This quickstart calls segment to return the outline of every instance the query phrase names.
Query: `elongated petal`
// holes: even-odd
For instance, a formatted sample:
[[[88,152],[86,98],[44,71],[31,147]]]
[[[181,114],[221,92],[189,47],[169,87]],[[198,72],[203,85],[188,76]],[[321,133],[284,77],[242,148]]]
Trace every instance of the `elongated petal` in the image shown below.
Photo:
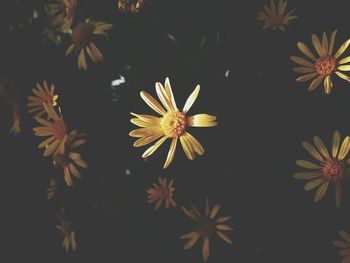
[[[305,184],[304,189],[306,191],[307,191],[311,190],[317,187],[323,183],[324,182],[323,178],[317,178],[319,179],[315,179]]]
[[[164,142],[164,141],[168,138],[164,136],[153,145],[146,150],[141,157],[146,158],[153,154]]]
[[[307,180],[316,178],[322,176],[322,174],[321,173],[313,172],[298,172],[300,173],[295,173],[293,176],[294,178],[303,180]]]
[[[209,237],[205,237],[207,238],[204,238],[203,242],[202,253],[203,258],[205,262],[208,260],[209,256]]]
[[[199,217],[198,216],[193,210],[186,209],[185,207],[181,207],[183,211],[187,216],[196,221],[197,221]]]
[[[330,94],[332,92],[333,84],[331,80],[331,78],[328,74],[324,79],[324,89],[326,94]]]
[[[339,71],[334,72],[337,74],[335,75],[337,75],[341,78],[349,82],[350,82],[350,76],[347,75]]]
[[[220,217],[216,219],[216,223],[222,223],[227,221],[231,219],[231,217],[229,216],[225,217]]]
[[[68,166],[64,166],[64,178],[67,185],[67,186],[71,187],[75,185],[74,184],[70,175],[69,169]]]
[[[178,109],[176,103],[173,93],[170,83],[170,81],[168,77],[167,77],[165,81],[165,90],[168,96],[169,101],[170,101],[174,109],[176,110]]]
[[[321,74],[320,76],[313,80],[308,88],[309,93],[310,92],[316,89],[321,83],[324,77]]]
[[[156,127],[155,128],[151,127],[144,127],[146,128],[141,128],[133,130],[129,133],[129,136],[134,137],[145,137],[152,136],[160,132],[161,132],[160,128]]]
[[[215,217],[220,209],[222,207],[219,205],[215,205],[212,209],[210,213],[210,219],[216,218]]]
[[[318,150],[324,158],[328,158],[330,157],[327,149],[323,142],[320,138],[319,136],[314,136],[314,142]]]
[[[335,131],[333,135],[332,142],[332,154],[333,158],[336,158],[337,157],[340,144],[340,133],[339,131]]]
[[[216,229],[226,231],[233,231],[234,229],[229,226],[222,224],[218,224],[217,226],[216,224]]]
[[[324,182],[317,190],[315,194],[314,199],[315,202],[319,202],[325,195],[325,194],[327,191],[329,184],[329,182]]]
[[[194,127],[213,127],[217,125],[216,118],[216,117],[211,115],[205,114],[197,114],[188,118],[188,125]]]
[[[147,105],[162,116],[166,114],[166,111],[164,109],[151,95],[144,91],[143,90],[140,94],[140,95],[144,101],[145,101]]]
[[[136,117],[145,122],[152,123],[160,123],[161,119],[161,118],[150,115],[145,115],[133,113],[130,114]]]
[[[319,169],[323,168],[321,166],[308,161],[302,160],[298,160],[297,159],[296,164],[299,166],[303,168],[310,169]]]
[[[307,142],[303,142],[302,144],[306,151],[313,157],[318,160],[322,162],[323,160],[322,156],[319,153],[311,144]]]
[[[325,32],[323,32],[322,39],[322,46],[323,54],[326,55],[328,54],[329,49],[329,45],[327,36]]]
[[[324,56],[326,55],[323,50],[319,39],[317,36],[318,35],[313,34],[312,37],[312,42],[315,49],[320,57]]]
[[[335,30],[331,35],[329,43],[329,48],[328,55],[331,56],[333,52],[335,40],[336,34],[337,34],[337,30]]]
[[[343,71],[350,71],[350,65],[341,65],[343,66],[339,66],[338,69],[338,70]]]
[[[221,231],[216,231],[216,232],[220,238],[222,238],[226,243],[231,244],[232,244],[232,242],[228,236]]]
[[[337,63],[340,65],[345,64],[349,62],[350,62],[350,56],[348,56],[342,59]]]
[[[79,54],[78,59],[78,68],[81,69],[87,70],[88,68],[87,69],[87,64],[86,60],[85,53],[84,49],[82,49]]]
[[[174,138],[173,138],[170,146],[166,161],[163,167],[163,169],[166,169],[171,163],[172,162],[174,157],[177,144],[177,142],[178,138],[176,137]]]
[[[342,160],[346,157],[349,152],[350,148],[350,138],[348,135],[344,140],[340,148],[338,156],[338,160]]]
[[[290,59],[294,62],[300,65],[307,67],[314,68],[314,64],[313,64],[310,62],[302,58],[295,56],[291,56]]]
[[[314,72],[312,73],[306,74],[301,76],[296,79],[297,82],[304,82],[308,81],[312,79],[318,75],[318,73]]]
[[[163,136],[163,132],[157,132],[159,133],[155,133],[154,135],[143,137],[135,141],[133,145],[135,147],[140,147],[148,144],[151,143],[156,140]]]
[[[334,57],[337,59],[344,53],[350,44],[350,39],[348,39],[348,40],[344,42],[335,54]]]
[[[184,106],[183,111],[185,113],[187,113],[190,109],[197,98],[199,94],[200,90],[200,85],[197,85],[195,89],[188,98]]]
[[[191,146],[197,154],[202,155],[206,152],[205,151],[203,147],[199,141],[193,136],[189,133],[186,133],[187,139],[189,140],[187,140],[191,145]]]
[[[196,235],[192,235],[194,236],[185,244],[184,249],[186,250],[192,248],[195,243],[196,243],[199,238],[199,236],[197,233]]]
[[[315,69],[314,68],[306,67],[297,67],[293,68],[294,71],[298,73],[315,73]]]
[[[314,61],[316,61],[316,57],[314,55],[310,50],[304,43],[300,42],[298,42],[297,45],[300,51],[309,58],[313,60]]]
[[[161,127],[159,126],[160,124],[160,118],[158,122],[159,123],[146,122],[138,118],[134,118],[130,119],[130,122],[140,127],[152,127],[157,126]]]
[[[155,85],[156,91],[159,98],[163,105],[168,111],[170,110],[174,110],[174,108],[169,99],[168,100],[168,96],[164,88],[160,82],[157,82]]]
[[[194,149],[193,149],[191,144],[189,143],[187,138],[186,135],[184,135],[180,137],[180,141],[183,149],[188,159],[193,160],[194,160],[195,156],[195,154]]]
[[[336,182],[335,185],[335,191],[336,205],[339,209],[341,205],[342,195],[342,189],[341,184],[340,182]]]

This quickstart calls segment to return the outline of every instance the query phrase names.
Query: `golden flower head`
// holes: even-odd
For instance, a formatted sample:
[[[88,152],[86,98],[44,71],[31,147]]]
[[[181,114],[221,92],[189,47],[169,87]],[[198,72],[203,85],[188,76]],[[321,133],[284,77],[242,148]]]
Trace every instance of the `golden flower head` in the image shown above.
[[[185,245],[183,249],[188,249],[192,248],[199,239],[203,239],[202,254],[204,261],[207,261],[209,257],[209,239],[212,238],[216,234],[227,243],[230,244],[232,243],[231,239],[223,231],[233,231],[234,229],[227,225],[223,223],[232,218],[230,217],[215,217],[220,210],[221,206],[217,204],[210,210],[209,204],[208,197],[205,205],[205,213],[201,214],[193,205],[190,209],[182,208],[185,214],[195,221],[197,225],[194,231],[184,235],[179,238],[182,239],[189,239]]]
[[[64,212],[64,208],[62,208],[60,213],[59,215],[59,219],[60,223],[57,227],[57,228],[61,233],[64,237],[63,244],[63,246],[67,253],[71,248],[74,251],[76,251],[77,246],[75,238],[75,231],[72,229],[71,222],[68,221],[65,217]]]
[[[95,63],[99,62],[103,60],[103,55],[96,46],[93,41],[95,36],[101,35],[107,37],[106,31],[111,29],[113,25],[111,24],[107,24],[103,22],[97,22],[91,19],[86,19],[85,21],[77,25],[74,29],[72,33],[72,43],[69,47],[66,52],[66,56],[70,55],[74,49],[79,53],[78,60],[78,65],[79,69],[87,70],[87,66],[86,57],[85,53],[87,53],[91,60]]]
[[[47,82],[45,80],[41,86],[38,82],[35,88],[31,89],[35,96],[28,96],[29,103],[27,104],[30,109],[27,113],[36,113],[34,117],[40,117],[46,112],[44,106],[44,104],[50,105],[54,108],[57,104],[58,95],[55,95],[55,87],[53,83],[51,85],[49,89]]]
[[[346,51],[350,43],[350,39],[344,42],[337,51],[333,53],[336,35],[337,31],[334,31],[329,40],[325,32],[323,32],[322,41],[314,34],[312,36],[312,43],[317,53],[317,57],[303,42],[298,42],[297,45],[300,51],[312,61],[312,62],[296,56],[292,56],[290,59],[301,66],[294,68],[297,73],[305,74],[295,80],[299,82],[305,82],[314,79],[308,87],[308,91],[313,91],[323,82],[325,94],[330,94],[333,87],[331,76],[335,74],[346,81],[350,82],[350,77],[342,72],[350,70],[350,65],[345,63],[350,62],[350,55],[340,60],[340,56]]]
[[[75,186],[71,176],[72,175],[79,179],[81,178],[81,174],[78,170],[76,166],[83,168],[88,168],[88,164],[82,160],[81,154],[71,151],[72,150],[85,143],[85,139],[81,138],[86,134],[79,133],[74,129],[69,135],[67,139],[66,146],[66,151],[62,153],[58,152],[53,155],[53,162],[56,167],[61,166],[64,172],[64,177],[66,184],[70,187]]]
[[[284,31],[286,26],[288,26],[290,22],[291,21],[297,18],[297,16],[291,14],[296,10],[294,9],[292,10],[287,13],[286,14],[287,5],[287,1],[285,0],[279,0],[276,7],[276,5],[275,0],[271,0],[269,7],[268,5],[264,5],[264,10],[258,13],[258,15],[257,19],[262,22],[264,23],[263,28],[264,29],[271,28],[274,30],[280,29],[278,30]]]
[[[47,5],[46,7],[46,11],[49,16],[52,17],[51,24],[54,26],[58,26],[60,27],[62,32],[66,33],[70,31],[71,30],[71,26],[75,15],[77,3],[76,0],[56,0],[56,3],[52,3]]]
[[[308,191],[318,187],[318,188],[314,196],[314,201],[317,202],[321,200],[325,195],[330,184],[334,184],[335,190],[336,206],[340,207],[341,204],[342,192],[341,184],[345,176],[349,175],[348,165],[350,161],[346,159],[350,149],[350,138],[348,135],[341,144],[340,134],[337,130],[333,135],[331,152],[330,154],[322,141],[318,136],[313,137],[316,148],[307,142],[303,142],[303,146],[309,154],[319,162],[319,164],[303,160],[297,160],[296,163],[300,167],[312,170],[311,172],[299,172],[293,175],[296,179],[307,180],[311,180],[305,184],[304,189]]]
[[[176,204],[173,198],[173,191],[174,193],[175,189],[173,186],[173,180],[171,180],[167,185],[166,179],[162,179],[161,177],[158,178],[159,184],[158,186],[156,183],[153,183],[153,188],[151,188],[147,190],[148,196],[148,203],[151,203],[156,202],[155,209],[158,210],[164,201],[164,203],[167,210],[170,206],[176,207]]]
[[[118,4],[118,8],[121,12],[130,13],[138,13],[143,6],[145,2],[145,0],[117,0]]]
[[[339,255],[343,257],[342,263],[350,263],[350,235],[344,231],[339,231],[339,235],[342,237],[343,241],[333,241],[333,245],[339,248]]]
[[[45,137],[49,136],[50,137],[38,145],[39,148],[45,148],[44,156],[47,156],[58,153],[63,154],[65,150],[65,143],[68,141],[67,128],[63,118],[61,114],[56,113],[55,109],[50,105],[44,103],[43,105],[45,110],[48,114],[49,120],[44,119],[40,117],[35,117],[35,120],[43,126],[37,127],[33,129],[36,135]]]
[[[149,115],[143,115],[132,113],[131,114],[137,118],[131,118],[131,122],[141,128],[134,130],[129,133],[130,136],[140,138],[134,142],[134,147],[138,147],[146,145],[156,140],[158,140],[155,144],[150,147],[143,153],[142,157],[146,158],[153,154],[162,144],[166,139],[171,138],[171,144],[163,169],[167,168],[173,160],[178,139],[180,139],[183,149],[188,158],[192,161],[195,157],[195,153],[202,155],[204,154],[204,149],[197,139],[187,132],[187,127],[212,127],[217,125],[216,118],[217,117],[206,114],[199,114],[188,117],[187,114],[189,110],[195,101],[200,91],[200,87],[199,84],[188,98],[182,110],[177,108],[173,93],[168,78],[166,78],[165,87],[159,82],[156,83],[156,92],[165,109],[149,94],[143,90],[140,94],[143,100],[155,111],[162,116],[161,117],[157,117]]]

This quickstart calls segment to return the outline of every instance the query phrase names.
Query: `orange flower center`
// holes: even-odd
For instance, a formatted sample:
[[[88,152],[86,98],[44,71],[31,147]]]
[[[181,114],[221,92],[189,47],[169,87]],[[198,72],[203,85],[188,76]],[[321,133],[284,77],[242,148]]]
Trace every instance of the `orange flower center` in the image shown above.
[[[79,23],[74,29],[72,33],[72,39],[73,43],[78,50],[79,50],[87,46],[90,42],[92,38],[93,34],[93,26],[87,23]]]
[[[66,134],[66,127],[64,121],[61,119],[57,120],[56,119],[52,125],[53,135],[58,139],[63,139]]]
[[[282,25],[284,20],[282,16],[280,15],[274,15],[270,17],[269,18],[269,24],[272,26],[277,26]]]
[[[324,177],[327,181],[331,181],[334,182],[342,180],[344,176],[344,166],[342,163],[335,159],[328,159],[324,161],[322,171]]]
[[[336,59],[331,56],[326,56],[318,59],[315,63],[315,69],[318,74],[323,76],[330,75],[336,69],[336,65],[337,63]]]
[[[198,223],[198,227],[197,232],[202,238],[204,238],[212,236],[215,232],[215,227],[213,223],[210,219],[205,217],[206,218],[201,218]]]
[[[185,132],[187,124],[187,118],[185,114],[185,113],[178,111],[168,111],[163,117],[161,121],[161,128],[165,135],[171,138],[180,136]]]

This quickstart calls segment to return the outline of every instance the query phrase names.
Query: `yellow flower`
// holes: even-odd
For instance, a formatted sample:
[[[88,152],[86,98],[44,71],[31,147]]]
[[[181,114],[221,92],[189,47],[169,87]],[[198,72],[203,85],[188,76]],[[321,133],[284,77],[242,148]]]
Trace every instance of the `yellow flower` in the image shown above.
[[[287,2],[286,0],[280,0],[277,5],[277,8],[274,0],[270,0],[270,6],[264,5],[264,10],[260,12],[259,13],[257,18],[258,20],[263,22],[264,24],[263,29],[271,28],[274,30],[278,29],[282,31],[286,30],[285,29],[285,26],[288,26],[290,22],[291,21],[297,18],[297,16],[291,14],[296,10],[294,9],[292,10],[287,13],[286,14]]]
[[[176,208],[176,204],[173,198],[173,191],[174,193],[175,189],[173,186],[173,181],[172,179],[168,185],[167,184],[166,179],[162,179],[161,177],[158,178],[159,182],[159,186],[155,183],[153,183],[153,188],[148,189],[147,192],[149,194],[148,199],[148,203],[151,203],[156,202],[155,208],[157,211],[164,201],[166,209],[168,209],[171,205]]]
[[[196,221],[197,225],[195,231],[191,232],[180,237],[180,239],[189,239],[189,241],[185,244],[184,249],[190,249],[197,242],[199,238],[203,239],[202,254],[204,261],[207,261],[209,256],[209,239],[212,238],[216,234],[227,243],[230,244],[233,242],[230,239],[223,231],[233,231],[234,229],[227,225],[222,223],[228,221],[232,217],[221,217],[215,218],[218,212],[221,207],[220,205],[216,205],[210,210],[208,198],[207,197],[205,208],[205,213],[203,216],[193,205],[190,209],[182,208],[185,214],[195,221]]]
[[[60,225],[57,226],[57,228],[61,233],[64,237],[63,244],[64,249],[68,252],[70,248],[74,251],[76,251],[77,246],[75,238],[75,231],[72,229],[71,224],[65,217],[64,213],[64,209],[62,207],[60,215],[59,216]]]
[[[339,235],[341,236],[344,241],[333,241],[333,243],[336,247],[340,248],[339,255],[343,257],[342,263],[350,263],[350,235],[347,233],[343,231],[339,231]]]
[[[200,91],[200,87],[199,84],[188,98],[182,110],[177,109],[176,104],[170,84],[169,79],[166,77],[165,88],[158,81],[156,84],[156,92],[165,109],[149,94],[143,90],[140,94],[143,100],[156,112],[161,115],[161,117],[157,117],[149,115],[143,115],[132,113],[131,114],[137,118],[131,118],[131,122],[141,128],[134,130],[129,133],[130,136],[140,138],[133,143],[134,147],[138,147],[146,145],[158,139],[159,139],[155,144],[150,147],[143,153],[142,157],[146,158],[153,154],[164,142],[166,139],[171,138],[171,144],[163,169],[167,168],[173,160],[178,140],[179,138],[183,148],[183,149],[188,158],[192,161],[195,157],[195,153],[202,155],[204,154],[204,149],[197,139],[187,132],[188,126],[193,127],[212,127],[217,125],[216,118],[217,117],[206,114],[198,114],[190,117],[186,116],[189,110],[195,101]]]
[[[329,41],[325,32],[323,32],[322,43],[321,43],[319,38],[314,34],[312,36],[312,42],[318,56],[315,56],[313,53],[304,43],[298,42],[297,45],[301,52],[313,61],[312,62],[296,56],[292,56],[290,59],[301,66],[294,68],[294,71],[305,74],[295,80],[299,82],[305,82],[313,79],[307,90],[309,91],[313,91],[323,82],[325,94],[330,94],[333,87],[331,76],[335,74],[346,81],[350,82],[350,77],[342,72],[350,70],[350,64],[346,65],[346,63],[350,62],[350,55],[340,60],[339,61],[340,56],[346,51],[350,43],[350,39],[344,42],[337,51],[333,54],[335,39],[337,31],[333,31]]]
[[[71,28],[72,23],[75,15],[76,7],[77,5],[76,0],[56,0],[57,3],[48,4],[46,7],[46,11],[49,16],[53,17],[51,22],[53,26],[60,26],[62,32],[67,33]]]
[[[297,160],[296,163],[300,167],[313,170],[309,172],[299,172],[293,175],[296,179],[307,180],[312,180],[305,184],[304,189],[308,191],[318,187],[318,188],[314,196],[314,201],[317,202],[323,198],[330,184],[334,184],[335,190],[336,206],[340,207],[341,204],[342,192],[341,184],[344,179],[349,173],[348,169],[349,159],[346,159],[350,149],[350,138],[348,135],[341,144],[340,134],[337,130],[333,136],[332,142],[331,155],[328,151],[321,139],[317,136],[314,137],[314,143],[316,148],[307,142],[303,142],[303,146],[309,154],[319,162],[319,164],[303,160]]]
[[[44,81],[42,86],[38,83],[36,84],[36,88],[33,88],[32,91],[33,92],[35,96],[28,96],[29,103],[27,104],[29,108],[31,108],[28,112],[28,113],[32,113],[37,112],[34,117],[40,117],[46,112],[43,105],[46,104],[50,105],[54,107],[58,104],[57,103],[58,95],[55,95],[55,87],[53,83],[51,84],[50,88],[50,90],[46,81]]]
[[[53,109],[51,105],[43,104],[44,108],[48,115],[49,119],[50,120],[46,120],[40,117],[35,117],[35,120],[43,126],[37,127],[33,129],[35,133],[35,135],[40,136],[46,137],[47,136],[51,136],[47,139],[38,145],[39,148],[46,148],[44,152],[44,156],[47,156],[58,153],[63,154],[65,150],[65,144],[68,138],[67,132],[67,128],[63,119],[62,115],[57,114],[55,110]]]
[[[53,155],[53,162],[56,167],[61,166],[64,172],[64,177],[66,184],[70,187],[75,186],[71,176],[72,175],[79,179],[81,178],[81,174],[76,167],[77,166],[84,168],[88,168],[88,164],[84,161],[79,153],[74,152],[70,151],[85,143],[85,139],[81,139],[86,135],[76,132],[78,131],[74,130],[69,134],[66,144],[66,150],[63,154],[59,152]]]
[[[99,62],[103,60],[103,55],[96,46],[93,41],[93,37],[101,35],[107,37],[106,31],[111,29],[113,25],[111,24],[107,24],[103,22],[97,22],[90,19],[86,19],[85,21],[77,25],[74,29],[72,33],[72,43],[69,47],[66,52],[66,56],[70,55],[74,49],[79,53],[78,60],[78,68],[81,69],[87,70],[87,65],[85,53],[87,53],[91,60],[95,63]]]
[[[139,12],[142,7],[143,6],[145,1],[143,0],[117,0],[118,4],[118,8],[121,12],[130,13],[135,13]]]

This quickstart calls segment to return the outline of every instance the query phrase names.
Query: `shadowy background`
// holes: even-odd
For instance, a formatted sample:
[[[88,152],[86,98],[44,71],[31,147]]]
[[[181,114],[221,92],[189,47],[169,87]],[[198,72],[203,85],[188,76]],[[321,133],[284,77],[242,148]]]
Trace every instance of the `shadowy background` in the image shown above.
[[[307,84],[297,84],[289,56],[300,54],[295,43],[302,41],[311,47],[311,34],[338,30],[336,48],[350,36],[347,1],[290,0],[288,9],[296,8],[295,14],[299,16],[284,33],[263,30],[255,17],[266,1],[178,1],[150,0],[138,15],[122,14],[117,10],[116,1],[109,0],[79,1],[75,25],[87,17],[114,24],[107,41],[102,38],[96,43],[106,58],[102,64],[89,64],[88,72],[78,71],[75,57],[65,57],[64,53],[70,43],[69,37],[63,37],[61,44],[43,43],[41,36],[45,20],[44,7],[45,1],[1,1],[0,73],[14,77],[21,94],[22,133],[14,138],[8,131],[11,126],[11,113],[7,107],[0,103],[0,147],[2,184],[5,189],[3,218],[7,244],[4,250],[11,253],[11,262],[19,262],[20,257],[37,262],[201,262],[201,244],[187,251],[183,250],[184,242],[178,238],[192,229],[192,223],[179,208],[155,211],[152,205],[147,204],[146,191],[159,176],[174,179],[176,200],[179,206],[193,204],[201,210],[208,195],[212,204],[222,203],[221,215],[232,215],[231,225],[236,230],[229,234],[233,241],[231,247],[217,237],[211,240],[209,262],[238,262],[242,263],[269,262],[329,263],[342,261],[330,241],[338,239],[337,230],[350,231],[350,197],[349,184],[345,184],[342,207],[336,210],[333,189],[329,190],[325,198],[318,204],[313,204],[313,193],[303,191],[303,182],[291,178],[296,170],[295,159],[311,159],[300,145],[303,140],[311,141],[314,135],[320,135],[328,147],[333,132],[338,129],[344,134],[349,134],[348,99],[350,95],[350,85],[341,79],[335,79],[333,94],[326,96],[320,86],[314,93],[307,93]],[[193,161],[187,160],[180,146],[171,167],[164,171],[162,167],[169,145],[165,144],[147,161],[142,160],[141,155],[146,148],[132,148],[133,139],[128,136],[129,131],[135,128],[129,121],[131,112],[152,113],[138,93],[143,89],[155,96],[154,83],[169,76],[178,105],[183,105],[197,83],[201,84],[201,92],[190,113],[208,113],[218,116],[219,126],[210,129],[200,128],[190,130],[203,144],[207,153]],[[83,171],[83,178],[70,190],[63,183],[53,200],[47,201],[46,189],[49,176],[64,173],[53,167],[49,158],[42,158],[42,151],[36,147],[42,139],[34,136],[32,129],[37,123],[27,114],[26,99],[35,83],[44,81],[55,82],[61,108],[69,126],[88,133],[88,141],[81,151],[90,168]],[[58,223],[57,212],[61,204],[65,207],[76,232],[78,248],[75,253],[65,253],[62,247],[62,237],[55,227]],[[110,82],[123,76],[127,82],[117,87],[112,87]],[[34,8],[39,16],[33,19]]]

